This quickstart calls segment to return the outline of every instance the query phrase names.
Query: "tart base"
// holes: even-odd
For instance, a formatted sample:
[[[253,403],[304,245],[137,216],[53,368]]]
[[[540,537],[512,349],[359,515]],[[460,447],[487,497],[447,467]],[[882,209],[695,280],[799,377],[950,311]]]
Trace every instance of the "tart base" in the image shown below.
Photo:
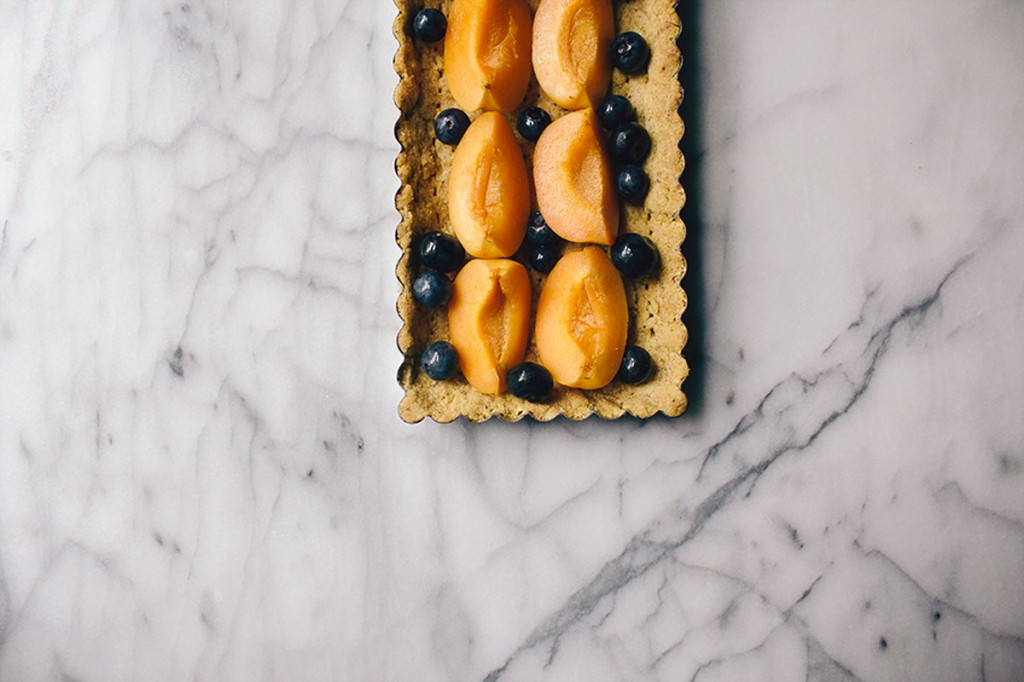
[[[627,97],[637,110],[638,120],[650,133],[653,148],[644,166],[652,184],[643,206],[624,205],[621,229],[650,237],[659,250],[662,265],[654,276],[625,283],[630,312],[629,343],[643,346],[651,355],[657,370],[648,382],[634,387],[615,381],[605,388],[587,391],[556,386],[549,403],[534,404],[507,394],[495,396],[478,393],[460,375],[448,382],[433,381],[419,368],[419,356],[430,342],[449,339],[445,309],[426,309],[413,302],[410,285],[420,268],[409,256],[416,236],[436,229],[452,235],[447,209],[448,175],[454,149],[435,140],[432,121],[442,109],[456,106],[443,76],[443,41],[426,45],[413,39],[408,28],[414,15],[423,5],[436,7],[447,15],[451,1],[394,0],[399,12],[393,28],[399,45],[393,63],[399,78],[394,100],[401,113],[394,132],[401,147],[395,165],[401,184],[394,203],[401,217],[395,238],[403,253],[395,269],[400,285],[397,309],[403,324],[397,339],[403,359],[397,378],[405,393],[399,405],[399,416],[411,424],[429,418],[444,424],[460,417],[476,422],[495,417],[514,422],[526,417],[545,422],[561,415],[576,421],[594,415],[611,420],[627,415],[645,419],[659,413],[678,417],[688,405],[682,386],[689,369],[682,354],[688,335],[681,318],[688,302],[681,283],[687,267],[680,250],[687,231],[680,215],[686,196],[679,179],[685,163],[679,144],[685,128],[679,114],[683,93],[678,77],[680,23],[675,0],[636,0],[616,4],[616,32],[635,30],[646,38],[652,50],[647,74],[627,77],[615,70],[610,91]],[[526,107],[541,106],[557,118],[566,112],[541,93],[534,77],[524,100],[507,118],[514,127],[517,114]],[[531,270],[534,313],[545,276]],[[520,140],[530,169],[534,144]],[[539,363],[532,337],[526,359]],[[532,13],[539,0],[529,0]],[[583,247],[569,244],[565,252]],[[524,250],[516,258],[525,264]]]

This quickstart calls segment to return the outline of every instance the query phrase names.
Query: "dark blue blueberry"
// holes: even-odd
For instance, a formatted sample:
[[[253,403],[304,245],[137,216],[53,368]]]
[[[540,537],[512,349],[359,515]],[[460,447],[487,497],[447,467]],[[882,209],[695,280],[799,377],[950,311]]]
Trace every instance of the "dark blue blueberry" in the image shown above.
[[[470,124],[470,120],[467,114],[461,110],[456,108],[452,108],[442,111],[435,120],[434,127],[436,137],[443,143],[454,146],[457,145],[464,135]]]
[[[644,72],[648,65],[650,58],[650,50],[648,44],[642,36],[634,32],[626,32],[619,35],[612,44],[612,57],[614,66],[625,74],[634,75]]]
[[[600,103],[596,111],[598,118],[602,125],[606,130],[614,130],[622,124],[634,119],[635,115],[635,109],[626,97],[619,95],[611,95]]]
[[[506,379],[510,392],[517,397],[535,403],[542,403],[548,400],[553,389],[553,380],[551,374],[543,367],[534,363],[526,362],[515,366],[507,372]]]
[[[451,296],[453,288],[452,282],[446,275],[434,270],[426,270],[413,281],[412,290],[414,299],[421,304],[429,308],[439,307],[447,303]]]
[[[613,265],[625,276],[631,278],[638,278],[653,272],[659,260],[657,251],[650,239],[635,233],[625,233],[618,236],[611,248],[610,254]]]
[[[463,246],[455,239],[440,232],[434,231],[421,236],[416,243],[415,252],[417,257],[426,267],[444,272],[451,272],[457,270],[462,264],[465,258],[465,252]]]
[[[421,357],[421,367],[430,378],[437,381],[444,381],[452,378],[458,366],[458,354],[453,345],[445,341],[438,341],[431,344],[426,348]]]
[[[526,240],[530,243],[536,245],[546,244],[550,243],[556,239],[556,235],[552,229],[548,226],[541,213],[539,211],[532,213],[526,232]]]
[[[532,107],[523,111],[518,118],[517,124],[517,128],[521,136],[527,140],[532,141],[537,141],[546,127],[551,123],[552,119],[548,112],[539,107]]]
[[[627,346],[625,350],[617,377],[621,382],[629,384],[638,384],[646,382],[651,377],[653,370],[653,364],[650,354],[640,346]]]
[[[616,188],[618,193],[624,200],[634,203],[640,203],[645,197],[649,189],[649,178],[641,167],[634,165],[625,165],[619,170],[616,180]]]
[[[532,268],[541,273],[546,274],[552,270],[560,257],[560,253],[558,249],[546,244],[542,244],[534,247],[529,256],[530,264]]]
[[[640,165],[646,160],[651,148],[651,139],[645,128],[634,122],[628,122],[616,128],[611,137],[610,144],[610,152],[613,159],[620,164],[633,164]]]
[[[443,38],[445,34],[447,26],[447,21],[444,15],[438,9],[427,8],[419,11],[414,18],[413,23],[413,32],[415,37],[419,40],[425,42],[436,42]]]

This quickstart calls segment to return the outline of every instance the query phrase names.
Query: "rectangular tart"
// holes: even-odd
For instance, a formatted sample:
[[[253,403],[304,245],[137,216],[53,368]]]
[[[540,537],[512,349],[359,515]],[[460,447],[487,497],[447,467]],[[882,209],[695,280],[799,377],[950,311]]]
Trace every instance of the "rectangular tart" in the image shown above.
[[[627,414],[644,419],[659,413],[678,417],[688,404],[682,385],[689,371],[682,353],[688,334],[681,318],[688,302],[681,282],[687,266],[680,250],[686,231],[680,213],[686,198],[680,182],[684,161],[679,145],[682,135],[679,37],[680,27],[675,0],[633,0],[615,3],[616,33],[633,30],[644,36],[651,47],[651,60],[646,74],[628,77],[614,70],[610,92],[626,96],[636,108],[638,122],[648,130],[652,141],[651,153],[644,166],[652,185],[642,206],[624,204],[620,232],[633,232],[649,237],[658,249],[661,265],[655,275],[625,283],[630,316],[628,343],[643,346],[651,355],[656,369],[650,380],[637,386],[614,381],[602,389],[584,390],[556,386],[548,403],[531,403],[507,393],[487,396],[471,387],[458,373],[451,381],[433,381],[420,369],[419,358],[425,347],[435,341],[449,339],[445,309],[427,309],[416,304],[411,295],[411,283],[421,268],[410,255],[416,236],[436,230],[452,235],[447,206],[447,181],[454,150],[435,139],[433,123],[438,112],[456,105],[448,89],[443,74],[443,41],[430,44],[414,40],[410,28],[412,18],[421,7],[435,7],[447,15],[452,0],[395,0],[399,12],[393,28],[399,46],[393,63],[400,80],[394,97],[401,114],[394,131],[401,148],[395,166],[401,185],[395,200],[401,219],[395,236],[402,253],[396,271],[400,286],[397,308],[402,324],[397,343],[404,357],[397,378],[405,393],[398,410],[403,421],[414,423],[428,417],[445,424],[460,417],[479,422],[495,416],[513,422],[528,416],[543,422],[561,415],[576,421],[593,415],[612,420]],[[565,112],[541,92],[534,77],[523,102],[507,118],[514,128],[518,112],[529,106],[542,106],[556,118]],[[544,277],[531,269],[534,314]],[[532,169],[533,142],[522,143],[528,167]],[[526,360],[540,362],[531,338]],[[527,0],[533,13],[540,0]],[[515,257],[525,264],[524,249]]]

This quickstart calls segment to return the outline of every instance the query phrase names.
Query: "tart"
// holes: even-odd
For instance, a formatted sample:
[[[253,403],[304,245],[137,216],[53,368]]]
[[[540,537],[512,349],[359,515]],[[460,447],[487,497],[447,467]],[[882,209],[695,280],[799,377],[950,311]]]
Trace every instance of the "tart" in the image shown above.
[[[428,308],[415,302],[411,284],[425,268],[413,254],[419,237],[436,231],[455,237],[449,206],[451,172],[457,148],[436,139],[433,121],[444,110],[460,107],[446,77],[446,41],[418,41],[410,29],[414,15],[426,5],[450,17],[454,4],[474,4],[469,0],[395,0],[399,12],[393,29],[399,45],[393,62],[399,79],[394,98],[401,115],[394,130],[400,146],[395,168],[401,183],[395,202],[401,218],[395,238],[402,251],[396,270],[400,286],[397,308],[402,322],[397,344],[403,357],[397,378],[405,393],[399,405],[400,418],[411,423],[427,418],[443,423],[462,417],[474,422],[496,417],[514,422],[527,416],[543,422],[559,416],[577,420],[594,415],[610,420],[629,415],[644,419],[659,413],[677,417],[688,404],[682,387],[689,370],[683,353],[688,334],[681,320],[687,301],[682,282],[686,267],[680,249],[686,230],[680,215],[686,196],[679,181],[684,162],[679,146],[684,127],[678,113],[683,94],[678,78],[680,56],[677,41],[681,27],[674,0],[634,0],[614,3],[615,33],[634,32],[642,34],[650,48],[650,61],[643,73],[629,75],[613,69],[608,93],[626,96],[636,109],[636,120],[650,135],[650,150],[643,164],[650,188],[640,200],[618,202],[617,234],[632,233],[649,239],[658,252],[659,264],[652,274],[622,280],[628,318],[625,325],[626,344],[643,347],[653,359],[654,373],[643,383],[631,384],[615,379],[599,388],[575,388],[557,382],[545,402],[531,402],[511,394],[498,379],[498,392],[478,390],[458,371],[451,380],[432,380],[420,366],[421,355],[433,342],[453,340],[445,308]],[[533,73],[518,105],[503,93],[493,101],[485,97],[473,100],[459,92],[463,104],[480,108],[466,112],[474,122],[482,116],[503,116],[514,130],[519,113],[534,106],[544,109],[556,123],[572,112],[553,101]],[[538,307],[549,276],[528,267],[531,302],[516,309],[529,309],[529,336],[522,354],[516,337],[514,359],[543,365],[536,338]],[[561,251],[575,262],[593,262],[603,274],[607,239],[587,239],[585,243],[566,242]],[[593,78],[587,77],[579,94],[554,92],[561,102],[577,110],[593,105]],[[533,176],[535,143],[516,134],[527,168],[532,210],[538,209]],[[550,293],[543,310],[571,310],[573,306]],[[486,0],[491,3],[524,2],[534,18],[540,4],[556,0]],[[614,346],[621,357],[620,315],[615,314],[614,344],[595,343],[595,347]],[[529,265],[527,242],[510,258]],[[512,8],[516,36],[522,36],[521,10]],[[464,86],[478,70],[462,69],[457,89]],[[520,87],[515,76],[504,75],[512,92]],[[559,329],[545,312],[545,329]],[[560,366],[555,371],[564,378],[572,371]],[[549,340],[544,341],[548,360],[553,363]],[[555,274],[559,280],[574,281],[572,277]],[[591,382],[564,380],[585,386]],[[590,331],[601,333],[601,324]]]

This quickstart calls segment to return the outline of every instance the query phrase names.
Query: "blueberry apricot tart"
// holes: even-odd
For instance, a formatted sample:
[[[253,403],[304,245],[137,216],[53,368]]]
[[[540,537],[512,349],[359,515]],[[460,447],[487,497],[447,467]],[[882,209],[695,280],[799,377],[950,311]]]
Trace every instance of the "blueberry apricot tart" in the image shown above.
[[[682,135],[679,37],[680,25],[674,0],[395,0],[399,13],[395,24],[399,153],[395,168],[402,184],[395,201],[401,220],[395,237],[403,253],[398,263],[401,367],[397,377],[405,393],[398,412],[406,422],[532,418],[536,419],[676,415],[685,411],[686,345],[683,240]]]

